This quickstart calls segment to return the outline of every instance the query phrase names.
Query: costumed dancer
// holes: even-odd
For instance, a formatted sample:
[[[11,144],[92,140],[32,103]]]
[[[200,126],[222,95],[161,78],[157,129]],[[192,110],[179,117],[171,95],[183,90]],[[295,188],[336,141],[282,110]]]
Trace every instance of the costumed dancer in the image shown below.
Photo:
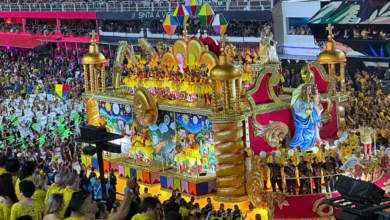
[[[158,87],[158,97],[162,98],[166,98],[166,94],[165,89],[166,86],[164,81],[165,77],[164,66],[161,62],[158,66]]]
[[[172,149],[170,153],[171,153],[174,151],[175,151],[174,160],[176,162],[177,170],[180,174],[180,172],[185,172],[185,166],[184,162],[186,158],[185,153],[182,149],[182,135],[179,135],[176,139],[176,145],[174,149]]]
[[[382,170],[386,170],[386,171],[390,169],[390,156],[388,152],[386,150],[385,146],[381,145],[383,146],[380,146],[380,166]]]
[[[158,77],[156,73],[155,68],[157,65],[157,60],[154,58],[152,58],[152,59],[148,65],[149,69],[148,73],[148,77],[146,81],[147,83],[147,89],[148,87],[150,91],[153,96],[154,96],[158,93],[156,93],[156,88],[158,83],[157,78]]]
[[[197,94],[200,94],[201,90],[199,86],[199,73],[201,69],[200,70],[200,65],[197,61],[190,72],[191,76],[189,78],[189,86],[187,91],[193,102],[198,102]],[[188,69],[187,73],[189,71]]]
[[[171,74],[170,78],[171,84],[170,90],[171,90],[172,97],[177,100],[179,99],[179,93],[178,95],[179,90],[180,80],[180,73],[177,71],[179,70],[177,66],[176,65],[172,67],[170,65],[169,69],[171,69]]]
[[[201,70],[199,78],[200,78],[199,82],[201,90],[201,95],[202,93],[204,97],[204,101],[206,105],[208,103],[211,104],[211,99],[212,89],[210,81],[207,74],[209,69],[208,66],[206,66],[201,69]]]
[[[186,138],[187,145],[186,152],[187,159],[191,168],[191,172],[194,173],[194,166],[196,165],[198,166],[198,170],[199,174],[202,170],[201,157],[200,151],[200,147],[198,143],[196,141],[197,137],[193,134],[189,134]]]
[[[148,87],[146,82],[148,77],[147,78],[147,73],[145,69],[145,66],[147,62],[143,59],[141,61],[137,61],[136,64],[137,70],[138,86],[141,86]]]
[[[180,81],[180,85],[178,87],[178,91],[179,89],[180,95],[179,100],[184,101],[186,100],[187,96],[187,91],[189,90],[189,86],[190,82],[189,72],[184,72],[182,76],[179,81]],[[175,67],[176,69],[176,66]]]
[[[359,128],[353,131],[356,131],[360,133],[360,139],[363,146],[364,157],[367,157],[367,153],[368,155],[368,156],[371,160],[372,153],[371,149],[372,139],[372,135],[375,135],[375,130],[370,127],[368,127],[366,122],[364,120],[363,125],[364,126],[359,126]]]
[[[246,56],[245,57],[245,62],[243,67],[244,69],[244,71],[242,79],[243,84],[243,88],[248,89],[250,88],[250,85],[252,80],[251,71],[252,57],[249,51],[248,51]]]
[[[358,153],[357,151],[356,155],[357,161],[356,159],[356,164],[354,168],[354,171],[353,176],[358,179],[362,178],[363,170],[361,169],[366,168],[366,167],[363,160],[360,156],[361,156],[359,151]]]
[[[141,149],[142,145],[140,142],[141,141],[141,137],[138,133],[135,125],[132,125],[130,129],[130,134],[131,146],[129,150],[129,153],[132,157],[134,161],[135,164],[137,160],[137,154],[142,148]]]
[[[152,142],[150,137],[148,134],[148,130],[147,128],[143,128],[141,134],[142,137],[141,138],[142,150],[143,156],[147,165],[151,166],[153,157],[154,149],[153,145],[152,147]]]
[[[314,106],[314,102],[311,98],[311,84],[301,84],[298,88],[294,90],[293,95],[291,102],[294,121],[296,128],[294,136],[288,143],[288,146],[291,148],[301,147],[301,150],[308,150],[309,148],[314,146],[316,136],[315,135],[315,125],[320,123],[320,119]]]
[[[132,94],[134,94],[135,89],[134,87],[136,84],[137,80],[137,76],[134,72],[134,68],[132,60],[130,59],[128,62],[127,67],[128,71],[128,75],[123,81],[128,88],[129,86],[129,92]]]
[[[163,84],[161,84],[165,87],[163,88],[164,90],[164,98],[170,98],[170,89],[169,89],[172,84],[172,81],[170,81],[170,76],[169,71],[165,69],[165,70],[163,69],[164,78],[163,79]]]

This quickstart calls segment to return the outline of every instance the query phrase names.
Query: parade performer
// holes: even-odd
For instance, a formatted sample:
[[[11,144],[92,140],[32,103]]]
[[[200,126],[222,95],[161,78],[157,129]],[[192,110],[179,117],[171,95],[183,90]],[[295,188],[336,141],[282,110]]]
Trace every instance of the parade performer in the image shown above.
[[[154,149],[153,145],[152,147],[152,142],[150,137],[148,134],[148,130],[147,128],[143,128],[141,134],[141,142],[143,149],[142,147],[143,158],[144,158],[147,165],[151,166],[153,157]]]
[[[357,159],[356,164],[354,168],[354,172],[353,175],[355,178],[360,179],[362,177],[363,171],[363,170],[361,169],[366,168],[366,167],[363,160],[360,156],[361,156],[359,151],[358,153],[357,151],[356,156]]]
[[[204,97],[204,101],[206,105],[208,103],[211,104],[211,100],[212,88],[210,82],[210,81],[207,74],[209,70],[209,68],[210,67],[206,66],[201,69],[201,70],[199,78],[200,78],[199,83],[200,81],[201,95],[202,93]]]
[[[363,125],[364,126],[359,126],[359,128],[354,130],[360,133],[360,139],[363,146],[364,157],[367,157],[367,153],[368,155],[368,156],[371,160],[372,153],[371,149],[372,139],[372,135],[375,135],[375,130],[370,127],[368,127],[366,122],[364,120]]]
[[[186,152],[187,159],[191,168],[191,172],[194,173],[194,166],[196,165],[198,166],[198,170],[200,173],[202,169],[201,160],[200,147],[198,143],[196,141],[196,136],[193,134],[189,134],[186,138],[187,145]]]
[[[385,146],[382,145],[380,148],[380,166],[382,170],[389,170],[390,168],[390,160],[389,162],[390,157],[389,153],[386,150]]]
[[[251,71],[252,57],[249,51],[248,50],[246,57],[245,55],[244,71],[242,79],[243,84],[243,88],[248,89],[250,86],[252,80]]]
[[[136,153],[141,150],[142,150],[141,137],[138,133],[135,125],[132,125],[130,129],[130,134],[131,145],[129,151],[129,153],[132,157],[134,161],[136,164],[137,156],[140,156]]]
[[[301,150],[308,150],[309,148],[314,146],[315,138],[315,125],[319,123],[320,119],[314,106],[314,102],[311,98],[311,84],[301,84],[295,91],[294,89],[293,96],[291,102],[294,121],[296,128],[294,136],[289,142],[288,145],[290,148],[294,148],[301,145]]]
[[[182,135],[179,135],[176,139],[176,145],[174,149],[172,149],[170,153],[171,153],[174,151],[175,151],[174,160],[176,163],[178,173],[186,171],[185,170],[185,163],[184,165],[185,157],[186,159],[185,153],[182,149]]]
[[[170,88],[172,92],[171,92],[173,97],[177,100],[181,99],[180,98],[179,94],[180,90],[181,89],[185,87],[185,83],[181,84],[181,78],[178,66],[177,65],[173,65],[175,66],[172,66],[171,75],[172,73],[172,81],[171,88]]]

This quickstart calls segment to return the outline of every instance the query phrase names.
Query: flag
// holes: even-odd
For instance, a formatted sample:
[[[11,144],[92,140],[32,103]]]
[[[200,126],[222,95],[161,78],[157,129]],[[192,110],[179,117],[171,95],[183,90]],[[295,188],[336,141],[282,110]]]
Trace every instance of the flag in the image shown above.
[[[56,84],[55,89],[56,92],[60,98],[64,98],[70,91],[70,85],[66,85]]]

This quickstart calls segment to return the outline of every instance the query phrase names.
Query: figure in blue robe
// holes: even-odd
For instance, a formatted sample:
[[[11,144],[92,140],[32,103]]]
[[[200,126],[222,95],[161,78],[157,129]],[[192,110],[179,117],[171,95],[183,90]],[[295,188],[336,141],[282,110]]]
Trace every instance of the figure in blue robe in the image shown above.
[[[288,143],[289,148],[294,148],[300,146],[300,150],[308,150],[309,147],[313,147],[316,139],[316,135],[315,126],[321,121],[315,108],[314,107],[314,103],[312,99],[310,102],[310,107],[306,100],[300,98],[295,101],[292,107],[292,111],[295,125],[296,128],[294,136]],[[310,114],[307,114],[305,110],[309,108],[313,110],[312,114],[313,120],[311,120]]]

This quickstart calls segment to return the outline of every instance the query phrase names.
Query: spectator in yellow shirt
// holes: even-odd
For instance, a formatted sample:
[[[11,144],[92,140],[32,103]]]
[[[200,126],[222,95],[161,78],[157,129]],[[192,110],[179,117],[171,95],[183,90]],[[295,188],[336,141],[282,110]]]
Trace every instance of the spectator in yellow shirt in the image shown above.
[[[145,193],[141,194],[141,199],[143,202],[144,198],[151,197],[152,197],[152,194],[148,192],[148,188],[146,187],[144,188],[144,192]]]

